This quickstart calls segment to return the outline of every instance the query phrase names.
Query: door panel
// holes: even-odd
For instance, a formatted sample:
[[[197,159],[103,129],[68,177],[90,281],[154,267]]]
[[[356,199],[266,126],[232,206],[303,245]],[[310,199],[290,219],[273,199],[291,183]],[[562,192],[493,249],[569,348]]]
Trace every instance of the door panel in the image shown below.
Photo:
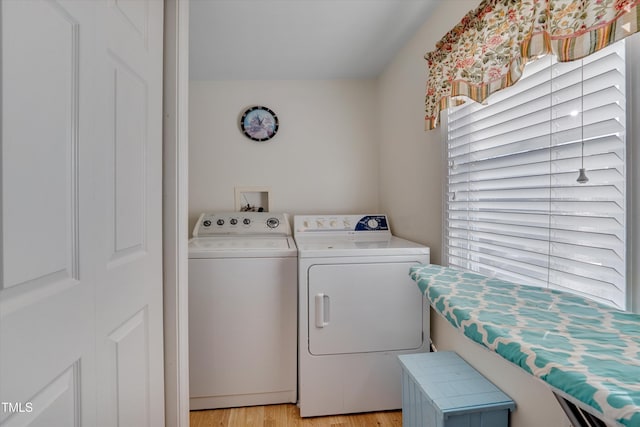
[[[308,270],[309,320],[309,352],[314,355],[320,355],[418,349],[422,344],[422,328],[423,304],[420,292],[408,275],[409,268],[418,262],[383,263],[373,263],[312,265]]]
[[[149,387],[147,361],[149,356],[147,330],[148,326],[147,311],[143,309],[126,321],[108,336],[113,343],[111,356],[116,362],[115,378],[116,382],[116,397],[117,407],[121,408],[118,414],[118,426],[149,426],[149,419],[148,408],[136,408],[128,402],[146,402],[149,396]]]
[[[79,399],[80,383],[79,375],[80,371],[80,367],[77,361],[30,400],[32,412],[26,412],[28,415],[19,423],[15,418],[15,425],[27,425],[36,427],[67,426],[74,426],[81,425],[80,415],[80,403]],[[7,425],[13,425],[14,423],[8,421]],[[25,411],[27,408],[25,403]]]
[[[137,34],[127,34],[128,40],[136,40],[146,46],[148,34],[147,29],[147,25],[149,14],[149,0],[129,1],[117,0],[113,0],[113,7],[120,12],[130,26]]]
[[[0,401],[12,404],[0,410],[0,426],[114,426],[118,425],[163,426],[161,207],[162,2],[142,0],[3,0],[0,4],[2,39],[2,148],[0,162],[2,172],[0,286]]]
[[[3,5],[3,14],[16,18],[2,21],[3,80],[12,84],[3,85],[3,168],[3,183],[20,185],[3,185],[3,204],[8,208],[3,211],[4,259],[4,278],[1,287],[6,288],[38,281],[37,287],[77,278],[77,243],[75,238],[78,224],[77,186],[78,102],[78,83],[76,71],[78,67],[78,25],[63,8],[54,4],[43,4],[33,8],[13,1]],[[48,136],[46,142],[39,141],[43,134]],[[48,67],[38,66],[44,59]]]
[[[112,260],[118,259],[143,252],[145,248],[146,228],[144,222],[146,218],[145,211],[146,164],[145,159],[148,150],[146,138],[148,123],[147,90],[145,80],[126,66],[121,59],[112,56],[110,65],[113,74],[112,89],[113,97],[108,100],[113,109],[113,166],[110,170],[109,182],[114,182],[112,193],[113,219],[113,239],[114,246]]]

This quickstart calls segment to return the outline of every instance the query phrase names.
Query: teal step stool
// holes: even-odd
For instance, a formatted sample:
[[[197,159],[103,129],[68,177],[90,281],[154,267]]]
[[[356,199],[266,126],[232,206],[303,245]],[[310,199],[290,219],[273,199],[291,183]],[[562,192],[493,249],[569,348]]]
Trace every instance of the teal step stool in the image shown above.
[[[417,353],[398,356],[402,369],[402,407],[403,427],[509,427],[509,412],[515,409],[515,402],[468,364],[454,352],[434,352],[432,353]]]

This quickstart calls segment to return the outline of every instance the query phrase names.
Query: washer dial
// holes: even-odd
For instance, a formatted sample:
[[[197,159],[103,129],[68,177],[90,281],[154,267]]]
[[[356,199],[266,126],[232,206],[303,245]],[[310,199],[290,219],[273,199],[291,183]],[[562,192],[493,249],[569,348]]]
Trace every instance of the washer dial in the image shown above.
[[[267,219],[266,224],[269,228],[273,229],[278,227],[280,223],[280,222],[277,218],[273,217]]]

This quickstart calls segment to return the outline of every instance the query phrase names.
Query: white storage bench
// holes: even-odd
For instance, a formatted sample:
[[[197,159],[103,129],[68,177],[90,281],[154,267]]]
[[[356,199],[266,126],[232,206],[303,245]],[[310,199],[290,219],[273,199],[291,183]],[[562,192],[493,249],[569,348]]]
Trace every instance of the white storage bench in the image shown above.
[[[398,356],[402,369],[402,407],[403,427],[509,427],[509,411],[515,409],[515,403],[505,394],[468,364],[454,352],[435,352],[431,353],[417,353]]]

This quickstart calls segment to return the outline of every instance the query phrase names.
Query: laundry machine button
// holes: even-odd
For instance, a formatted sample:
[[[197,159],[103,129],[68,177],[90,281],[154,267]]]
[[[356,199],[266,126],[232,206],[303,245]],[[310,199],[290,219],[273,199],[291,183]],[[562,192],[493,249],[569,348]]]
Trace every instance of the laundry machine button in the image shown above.
[[[268,227],[273,229],[278,227],[280,222],[279,221],[277,218],[273,217],[268,219],[266,223]]]

